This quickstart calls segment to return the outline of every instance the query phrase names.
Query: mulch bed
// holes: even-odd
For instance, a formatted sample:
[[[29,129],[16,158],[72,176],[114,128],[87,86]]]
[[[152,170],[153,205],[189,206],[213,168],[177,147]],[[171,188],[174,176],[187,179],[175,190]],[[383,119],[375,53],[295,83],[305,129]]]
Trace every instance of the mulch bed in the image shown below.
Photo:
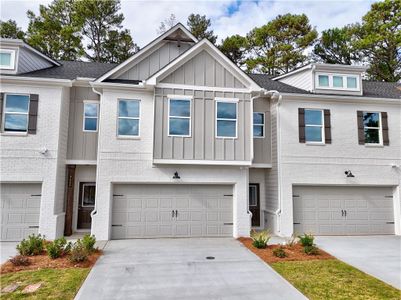
[[[284,258],[280,258],[273,255],[273,250],[280,247],[280,245],[269,245],[264,249],[259,249],[253,246],[251,238],[246,238],[240,237],[242,238],[237,239],[243,244],[250,250],[266,262],[270,264],[271,263],[287,261],[295,261],[318,260],[324,260],[331,259],[335,258],[323,250],[319,249],[319,255],[308,255],[303,252],[303,247],[299,244],[295,244],[292,246],[283,246],[284,249],[288,256]]]
[[[56,259],[50,259],[45,251],[40,255],[32,256],[28,256],[31,265],[25,266],[15,266],[9,261],[8,261],[1,265],[0,274],[4,274],[14,272],[32,270],[37,270],[46,268],[57,269],[74,268],[72,267],[81,268],[87,268],[91,267],[95,264],[97,260],[102,254],[102,250],[97,250],[87,257],[89,258],[85,261],[80,263],[74,263],[69,261],[68,256],[64,256]]]

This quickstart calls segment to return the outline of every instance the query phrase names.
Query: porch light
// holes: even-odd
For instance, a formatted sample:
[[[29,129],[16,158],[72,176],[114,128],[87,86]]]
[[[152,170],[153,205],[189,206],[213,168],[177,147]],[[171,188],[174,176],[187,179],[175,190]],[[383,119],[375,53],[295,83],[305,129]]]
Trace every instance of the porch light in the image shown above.
[[[177,171],[174,173],[173,179],[180,179],[180,177]]]
[[[345,174],[347,178],[351,178],[356,177],[352,174],[351,170],[347,170],[346,172],[345,170]]]

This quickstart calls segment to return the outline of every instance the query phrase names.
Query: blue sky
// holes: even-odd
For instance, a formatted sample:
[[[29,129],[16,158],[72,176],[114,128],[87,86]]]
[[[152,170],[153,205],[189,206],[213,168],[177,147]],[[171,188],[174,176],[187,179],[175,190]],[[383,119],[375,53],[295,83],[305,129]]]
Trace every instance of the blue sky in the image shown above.
[[[143,0],[121,0],[122,11],[125,15],[124,26],[129,29],[135,41],[142,47],[157,36],[157,29],[161,21],[166,18],[172,13],[176,15],[177,20],[185,25],[188,15],[192,13],[206,14],[212,21],[212,25],[219,41],[229,35],[238,34],[244,35],[253,28],[265,24],[279,14],[291,13],[296,14],[305,13],[309,18],[312,25],[316,26],[318,31],[351,23],[359,22],[361,18],[370,8],[372,1],[368,0],[310,0],[306,1],[294,0],[277,0],[273,1],[237,0],[203,0],[199,1],[185,0],[170,1],[166,0],[151,1]],[[26,29],[28,22],[26,15],[28,9],[38,12],[39,4],[48,4],[51,0],[1,0],[1,20],[15,19],[20,26]]]

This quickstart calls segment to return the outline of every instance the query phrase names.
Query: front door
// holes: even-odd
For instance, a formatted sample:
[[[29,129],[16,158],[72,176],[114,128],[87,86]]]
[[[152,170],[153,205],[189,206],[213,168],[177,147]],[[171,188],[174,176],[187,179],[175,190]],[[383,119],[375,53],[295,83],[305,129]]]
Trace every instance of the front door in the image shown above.
[[[259,184],[249,184],[249,210],[252,214],[252,227],[259,227],[260,225],[260,199]]]
[[[77,229],[91,229],[91,215],[90,215],[94,208],[95,202],[95,197],[96,183],[80,183],[79,197],[78,212]]]

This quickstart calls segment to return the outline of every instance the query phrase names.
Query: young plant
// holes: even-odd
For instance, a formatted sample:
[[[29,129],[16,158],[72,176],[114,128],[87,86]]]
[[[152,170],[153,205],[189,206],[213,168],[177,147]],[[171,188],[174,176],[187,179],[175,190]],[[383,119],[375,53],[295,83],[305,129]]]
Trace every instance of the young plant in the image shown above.
[[[293,247],[296,243],[297,245],[297,239],[296,234],[292,234],[290,238],[286,241],[286,245],[290,247]]]
[[[268,231],[266,230],[265,230],[257,232],[258,231],[252,231],[251,233],[251,237],[253,241],[252,245],[257,248],[259,249],[263,249],[267,247],[267,244],[271,237]]]
[[[42,253],[44,249],[44,237],[43,237],[39,234],[37,235],[33,234],[28,236],[28,239],[23,239],[16,247],[20,255],[27,256],[29,256],[38,255]]]
[[[82,243],[84,247],[87,251],[89,254],[94,252],[96,250],[94,246],[95,246],[96,240],[95,236],[93,235],[86,234],[82,239]]]
[[[306,253],[308,255],[318,255],[319,253],[319,249],[314,245],[307,245],[309,246],[304,246],[304,253]]]
[[[300,242],[303,247],[309,246],[313,246],[314,244],[314,236],[311,234],[307,234],[305,233],[304,235],[300,236],[297,237],[300,239]]]
[[[15,266],[27,266],[31,264],[30,259],[27,257],[21,255],[17,255],[9,259],[10,262]]]
[[[78,263],[86,261],[88,257],[88,252],[80,239],[78,239],[73,245],[70,252],[69,260],[74,263]]]
[[[66,240],[63,236],[62,238],[57,239],[52,242],[48,243],[46,246],[48,256],[52,259],[55,259],[60,257],[70,252],[71,246],[71,242],[66,243],[68,242]]]
[[[285,250],[283,246],[281,246],[279,247],[274,249],[273,251],[273,255],[279,258],[283,258],[287,257],[287,252],[286,254]]]

